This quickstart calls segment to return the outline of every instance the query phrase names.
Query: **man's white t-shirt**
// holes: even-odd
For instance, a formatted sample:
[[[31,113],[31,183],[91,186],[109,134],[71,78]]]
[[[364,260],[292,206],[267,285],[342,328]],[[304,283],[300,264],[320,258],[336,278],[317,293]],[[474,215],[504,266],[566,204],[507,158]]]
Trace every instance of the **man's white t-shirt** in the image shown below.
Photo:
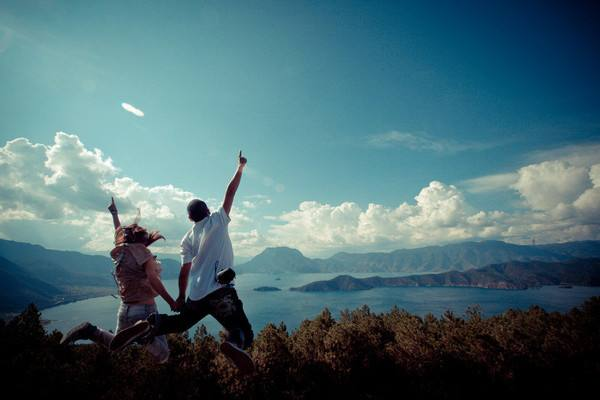
[[[198,222],[186,233],[181,242],[181,256],[182,264],[192,262],[189,279],[190,292],[188,297],[192,300],[199,300],[221,287],[231,286],[218,283],[216,273],[228,267],[233,267],[233,250],[228,231],[228,225],[231,220],[224,209],[220,207],[217,212],[212,214]]]

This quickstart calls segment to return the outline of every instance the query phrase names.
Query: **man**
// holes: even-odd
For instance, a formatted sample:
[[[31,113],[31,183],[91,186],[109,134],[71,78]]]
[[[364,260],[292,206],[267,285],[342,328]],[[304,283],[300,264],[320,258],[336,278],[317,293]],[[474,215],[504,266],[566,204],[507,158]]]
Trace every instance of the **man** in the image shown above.
[[[235,195],[241,180],[242,173],[247,161],[240,150],[237,170],[227,188],[222,206],[213,215],[204,202],[197,199],[192,200],[187,207],[188,217],[195,223],[181,241],[181,251],[182,265],[179,278],[179,296],[176,302],[176,309],[181,313],[177,315],[155,314],[116,335],[110,346],[111,350],[119,350],[134,340],[145,335],[149,331],[151,337],[177,332],[186,331],[207,315],[213,316],[227,331],[227,339],[220,346],[222,352],[236,364],[242,374],[247,374],[255,369],[250,357],[244,350],[250,346],[253,340],[252,328],[244,312],[243,307],[232,284],[219,282],[218,273],[233,266],[233,252],[228,230],[231,209]],[[184,301],[189,280],[190,290],[189,297]]]

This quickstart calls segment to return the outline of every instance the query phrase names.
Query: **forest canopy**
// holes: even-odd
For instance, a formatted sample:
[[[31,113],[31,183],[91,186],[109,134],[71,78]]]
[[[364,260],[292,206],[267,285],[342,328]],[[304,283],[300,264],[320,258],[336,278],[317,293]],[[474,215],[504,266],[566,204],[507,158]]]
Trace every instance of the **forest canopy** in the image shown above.
[[[0,322],[1,359],[5,390],[23,396],[99,399],[180,399],[203,398],[263,399],[280,398],[294,399],[331,397],[340,398],[439,398],[470,397],[503,398],[528,395],[556,397],[562,394],[570,397],[593,387],[600,374],[600,298],[595,297],[567,313],[549,313],[538,307],[523,311],[509,310],[500,315],[484,319],[478,307],[470,308],[462,317],[448,311],[438,319],[432,315],[420,317],[398,308],[382,313],[373,313],[366,307],[344,312],[336,320],[326,308],[314,319],[305,321],[295,330],[289,333],[285,325],[268,324],[257,336],[250,353],[257,367],[253,376],[239,377],[237,371],[217,349],[221,338],[210,336],[202,325],[191,338],[187,334],[169,335],[171,357],[166,364],[156,365],[142,347],[131,346],[122,352],[112,354],[95,343],[63,347],[58,344],[62,335],[58,330],[47,334],[43,327],[38,309],[33,304],[13,320]]]

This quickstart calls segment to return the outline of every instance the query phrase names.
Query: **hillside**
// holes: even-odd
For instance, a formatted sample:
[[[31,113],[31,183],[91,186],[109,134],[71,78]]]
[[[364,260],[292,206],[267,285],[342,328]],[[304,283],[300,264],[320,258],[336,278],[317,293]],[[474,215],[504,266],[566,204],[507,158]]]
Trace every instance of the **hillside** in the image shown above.
[[[299,250],[287,247],[278,247],[274,248],[266,248],[263,252],[251,259],[251,260],[236,267],[236,271],[240,273],[254,272],[265,273],[284,273],[288,272],[301,273],[307,273],[322,272],[322,266],[318,261],[305,257]]]
[[[0,301],[1,307],[0,311],[5,312],[14,312],[22,310],[28,304],[33,302],[39,305],[39,307],[47,307],[56,303],[65,296],[65,292],[47,283],[37,279],[19,266],[0,256]]]
[[[346,275],[342,275],[330,280],[314,282],[289,290],[311,292],[366,290],[379,287],[404,287],[426,286],[466,287],[504,289],[524,289],[565,283],[578,286],[600,286],[600,258],[593,259],[576,259],[564,262],[552,263],[537,261],[524,262],[520,261],[512,261],[507,263],[497,264],[464,272],[454,271],[438,274],[429,274],[387,278],[373,277],[359,279]]]
[[[317,272],[340,273],[392,273],[430,273],[452,271],[450,270],[463,271],[488,265],[512,261],[534,261],[556,262],[565,261],[576,257],[581,258],[600,257],[600,241],[574,242],[539,246],[510,244],[500,241],[484,241],[480,242],[467,242],[438,246],[433,246],[411,249],[402,249],[386,253],[380,252],[360,254],[342,252],[325,259],[313,259],[306,257],[298,250],[285,247],[268,248],[248,262],[239,265],[236,269],[239,273],[250,272],[277,273],[289,272],[294,273]]]
[[[50,250],[38,245],[5,240],[0,240],[0,289],[2,289],[0,307],[0,314],[20,310],[28,304],[34,302],[42,308],[48,307],[59,303],[83,299],[111,294],[116,292],[115,282],[111,274],[113,264],[110,258],[106,256],[84,254],[73,251]],[[161,259],[163,270],[161,275],[163,279],[178,279],[180,263],[171,259]]]
[[[0,256],[20,266],[25,270],[43,281],[58,286],[89,286],[114,287],[114,281],[111,273],[113,266],[112,260],[107,256],[85,254],[74,251],[51,250],[38,245],[0,239]],[[179,271],[179,263],[171,259],[160,258],[163,268],[163,279],[177,279]]]

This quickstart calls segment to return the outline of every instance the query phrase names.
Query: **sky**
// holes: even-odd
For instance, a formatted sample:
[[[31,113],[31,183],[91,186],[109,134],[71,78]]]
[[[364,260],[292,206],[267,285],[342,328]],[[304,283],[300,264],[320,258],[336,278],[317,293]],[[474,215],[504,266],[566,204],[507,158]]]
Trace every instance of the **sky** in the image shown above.
[[[144,226],[162,231],[168,239],[154,250],[176,256],[181,236],[191,227],[184,210],[188,200],[198,197],[216,211],[235,169],[239,149],[249,160],[234,205],[230,230],[236,256],[250,257],[271,246],[291,246],[312,257],[327,257],[337,252],[386,251],[471,240],[502,240],[515,243],[547,243],[600,238],[600,8],[592,2],[506,1],[491,2],[435,1],[177,1],[118,1],[92,2],[4,0],[0,4],[0,238],[90,253],[109,251],[112,244],[112,226],[106,207],[113,195],[127,223],[140,208]]]

